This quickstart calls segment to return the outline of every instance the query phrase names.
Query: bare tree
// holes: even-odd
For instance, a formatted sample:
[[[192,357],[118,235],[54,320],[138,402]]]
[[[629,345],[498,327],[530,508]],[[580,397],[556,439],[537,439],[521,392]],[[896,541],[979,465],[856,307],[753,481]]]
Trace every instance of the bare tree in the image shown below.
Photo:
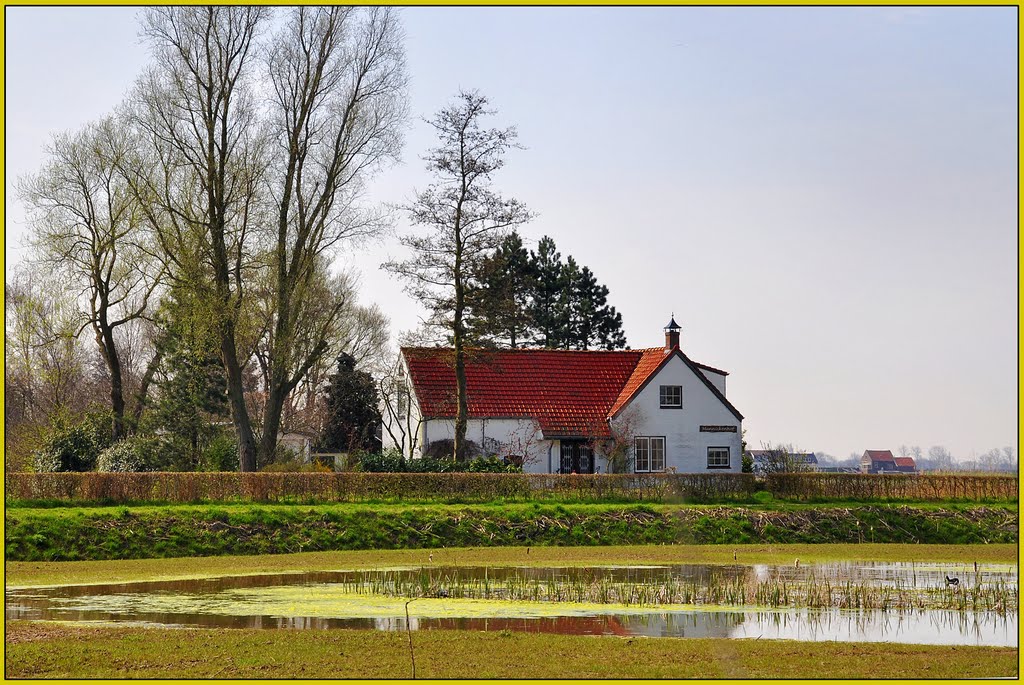
[[[303,325],[304,301],[312,297],[319,283],[318,262],[341,243],[373,234],[380,228],[379,217],[356,206],[366,177],[385,161],[397,159],[401,144],[400,128],[406,117],[405,99],[406,79],[401,29],[395,11],[389,8],[299,7],[291,10],[285,27],[275,36],[267,58],[272,89],[272,133],[278,149],[270,178],[277,216],[272,248],[275,292],[273,326],[268,330],[266,376],[267,398],[260,452],[268,455],[275,449],[283,404],[307,372],[331,349],[327,335],[348,304],[345,298],[333,298],[319,313],[320,335],[303,346],[295,342],[310,329]]]
[[[161,244],[162,253],[178,286],[190,289],[207,308],[218,339],[239,446],[241,470],[256,469],[256,441],[245,401],[243,375],[247,357],[239,344],[239,329],[244,327],[243,310],[245,288],[253,266],[255,228],[260,225],[262,205],[259,191],[266,168],[265,143],[258,124],[258,112],[252,90],[252,73],[257,35],[270,13],[265,7],[154,7],[145,11],[143,33],[151,43],[156,61],[139,82],[133,104],[135,122],[149,142],[147,153],[134,167],[136,193],[149,199],[147,217]]]
[[[811,466],[802,457],[800,452],[794,448],[792,444],[782,444],[762,443],[762,458],[755,463],[755,470],[763,474],[802,472],[807,472],[812,470]]]
[[[453,346],[453,363],[456,380],[456,410],[453,460],[461,461],[465,459],[468,410],[466,378],[466,352],[470,342],[467,321],[468,295],[473,274],[479,272],[481,262],[496,249],[509,230],[529,220],[530,214],[518,200],[501,198],[491,187],[492,175],[503,166],[506,152],[515,145],[516,129],[483,129],[480,121],[495,112],[487,108],[488,99],[473,91],[460,93],[454,103],[443,109],[429,122],[437,132],[441,143],[424,157],[427,167],[437,179],[406,209],[412,225],[426,227],[428,233],[403,236],[401,243],[413,251],[414,257],[403,262],[391,261],[383,266],[406,280],[406,291],[424,304],[431,313],[431,323],[450,334]]]
[[[76,133],[56,136],[50,148],[48,164],[37,174],[21,181],[20,189],[29,209],[35,255],[45,267],[51,269],[88,304],[83,312],[84,326],[91,327],[108,375],[113,416],[112,434],[115,440],[125,435],[125,401],[123,357],[118,339],[119,329],[147,316],[151,297],[160,282],[161,270],[156,267],[143,225],[143,214],[138,198],[121,172],[132,147],[124,122],[108,117]]]
[[[642,434],[642,429],[646,421],[646,417],[639,406],[633,405],[628,407],[617,415],[608,425],[611,434],[609,439],[594,439],[591,444],[594,455],[603,459],[608,473],[631,473],[634,466],[634,439],[638,434]]]
[[[419,444],[420,430],[423,420],[419,412],[414,410],[412,404],[413,396],[411,382],[406,373],[401,354],[394,354],[388,363],[383,365],[376,375],[379,397],[381,402],[382,430],[387,433],[391,440],[403,455],[411,459],[415,457]]]
[[[954,465],[952,456],[948,449],[943,446],[936,445],[929,448],[928,456],[931,468],[934,470],[952,470]]]
[[[269,11],[261,7],[156,7],[146,12],[146,31],[160,60],[137,89],[139,124],[149,135],[154,170],[138,187],[153,197],[161,211],[150,214],[177,281],[206,297],[217,328],[239,446],[241,470],[255,470],[258,453],[267,459],[276,448],[285,403],[306,374],[331,348],[326,336],[347,304],[336,299],[316,301],[326,259],[344,243],[375,232],[381,217],[357,209],[365,178],[398,153],[404,110],[405,73],[400,28],[393,11],[385,8],[299,7],[291,9],[260,62],[256,42]],[[245,386],[254,373],[245,366],[262,350],[258,411],[262,426],[258,441]],[[265,66],[267,101],[256,100],[254,84],[260,77]],[[304,326],[312,309],[319,309],[316,327]]]
[[[496,454],[509,463],[522,469],[539,461],[540,457],[535,448],[542,444],[540,423],[533,419],[522,419],[517,426],[507,435],[506,440],[499,445]]]

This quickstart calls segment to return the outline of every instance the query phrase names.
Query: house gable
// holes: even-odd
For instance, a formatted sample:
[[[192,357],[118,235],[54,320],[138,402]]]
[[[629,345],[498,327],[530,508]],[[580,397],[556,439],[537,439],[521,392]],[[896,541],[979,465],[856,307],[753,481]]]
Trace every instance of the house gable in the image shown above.
[[[678,348],[668,351],[656,348],[649,350],[643,350],[644,354],[609,413],[609,418],[615,418],[646,388],[673,359],[678,359],[691,371],[693,375],[739,422],[744,418],[727,399],[719,388],[709,380],[698,364],[694,363]]]

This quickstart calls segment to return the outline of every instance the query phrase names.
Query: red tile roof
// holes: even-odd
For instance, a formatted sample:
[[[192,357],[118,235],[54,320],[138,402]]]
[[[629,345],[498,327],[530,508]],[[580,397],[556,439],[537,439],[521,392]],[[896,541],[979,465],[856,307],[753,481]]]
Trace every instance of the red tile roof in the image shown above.
[[[638,351],[641,355],[632,373],[608,412],[608,416],[613,416],[624,407],[629,400],[646,382],[665,360],[669,356],[663,348],[652,348]]]
[[[535,418],[546,437],[608,437],[608,418],[622,407],[646,382],[668,356],[662,348],[640,350],[604,351],[576,351],[533,349],[499,350],[471,350],[466,360],[469,418]],[[451,348],[402,348],[424,418],[447,418],[456,414],[454,358]],[[703,375],[698,373],[705,383],[741,421],[741,416]],[[688,364],[694,364],[679,353]]]
[[[869,457],[873,461],[894,461],[895,459],[890,450],[866,450],[865,455]]]
[[[894,460],[897,466],[904,467],[910,467],[915,468],[916,466],[914,459],[909,457],[895,457]]]

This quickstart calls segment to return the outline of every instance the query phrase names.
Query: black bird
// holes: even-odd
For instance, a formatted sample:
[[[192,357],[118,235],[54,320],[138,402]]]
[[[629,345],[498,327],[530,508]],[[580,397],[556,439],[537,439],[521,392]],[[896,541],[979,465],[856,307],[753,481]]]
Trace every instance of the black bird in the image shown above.
[[[958,586],[960,582],[958,578],[955,577],[951,578],[947,576],[945,578],[946,585],[949,586],[949,585]]]

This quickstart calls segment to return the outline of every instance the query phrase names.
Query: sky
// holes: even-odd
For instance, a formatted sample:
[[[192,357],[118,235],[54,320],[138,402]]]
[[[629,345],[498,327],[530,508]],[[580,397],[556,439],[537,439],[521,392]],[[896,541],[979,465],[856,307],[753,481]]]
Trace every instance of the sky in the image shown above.
[[[367,202],[402,204],[431,181],[419,156],[435,142],[425,121],[464,88],[482,91],[498,112],[491,125],[516,125],[524,149],[512,152],[494,182],[503,194],[525,202],[538,216],[520,230],[530,247],[546,234],[608,286],[631,348],[660,346],[671,314],[682,327],[682,348],[692,359],[729,371],[728,398],[742,412],[749,446],[780,442],[842,458],[871,449],[945,445],[959,459],[969,459],[995,447],[1018,446],[1018,212],[1017,7],[686,7],[638,8],[417,7],[401,9],[410,78],[410,119],[402,161],[371,181]],[[150,58],[139,37],[135,7],[6,7],[6,273],[27,253],[24,213],[11,182],[41,167],[50,137],[111,112]],[[416,328],[423,311],[379,265],[390,257],[406,257],[395,237],[411,230],[399,214],[390,236],[340,255],[337,267],[359,272],[361,302],[380,304],[396,332]]]

